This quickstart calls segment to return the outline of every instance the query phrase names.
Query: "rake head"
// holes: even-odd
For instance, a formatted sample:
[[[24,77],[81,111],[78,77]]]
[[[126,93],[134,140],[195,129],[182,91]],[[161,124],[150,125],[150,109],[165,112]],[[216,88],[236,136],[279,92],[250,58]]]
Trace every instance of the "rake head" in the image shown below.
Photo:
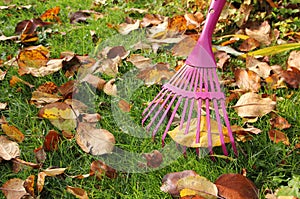
[[[218,78],[215,68],[194,67],[189,65],[184,65],[172,78],[169,82],[163,85],[162,89],[154,99],[143,112],[144,117],[142,121],[143,126],[147,123],[146,128],[148,131],[152,131],[152,135],[154,138],[160,128],[165,125],[164,132],[162,136],[162,142],[164,146],[164,141],[175,119],[179,120],[179,124],[178,129],[184,137],[190,134],[195,137],[194,146],[207,146],[211,155],[213,146],[216,146],[216,139],[212,139],[213,136],[218,135],[219,139],[218,141],[222,147],[224,155],[229,155],[225,144],[226,140],[231,142],[235,154],[237,155],[237,152],[228,117],[225,105],[225,97],[220,88],[220,84]],[[199,143],[203,133],[207,134],[207,143]],[[166,125],[163,121],[167,121]]]

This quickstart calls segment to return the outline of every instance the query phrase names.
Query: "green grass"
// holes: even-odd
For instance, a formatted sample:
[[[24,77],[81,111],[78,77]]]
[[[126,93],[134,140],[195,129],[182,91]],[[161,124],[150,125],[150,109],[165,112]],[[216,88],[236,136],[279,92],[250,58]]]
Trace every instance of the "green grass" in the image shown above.
[[[282,185],[282,181],[300,173],[299,163],[300,165],[299,151],[292,151],[295,144],[299,142],[300,132],[300,94],[299,90],[283,89],[274,91],[265,89],[267,93],[276,93],[277,97],[285,98],[290,92],[295,93],[288,99],[278,100],[277,111],[291,123],[292,127],[285,131],[290,139],[291,145],[275,144],[268,138],[270,116],[264,116],[252,125],[262,130],[261,134],[253,136],[253,140],[243,143],[238,143],[239,157],[230,162],[218,157],[214,162],[207,156],[197,159],[194,150],[188,150],[186,157],[181,156],[165,167],[145,173],[129,173],[120,171],[117,179],[111,179],[104,177],[100,180],[94,177],[78,180],[70,176],[88,173],[92,162],[99,158],[83,152],[74,140],[63,140],[60,144],[57,151],[47,153],[47,159],[43,166],[43,169],[54,166],[67,168],[64,175],[56,177],[47,177],[41,198],[76,198],[66,191],[66,185],[83,188],[87,191],[90,198],[160,198],[172,198],[169,194],[160,191],[162,177],[167,173],[193,169],[193,170],[212,181],[216,180],[223,173],[241,173],[242,169],[247,169],[247,177],[253,181],[260,190],[260,197],[263,198],[265,188],[275,189]],[[94,9],[105,14],[105,18],[96,20],[89,20],[87,24],[79,24],[73,25],[69,23],[68,14],[79,10],[90,9],[92,5],[92,0],[85,1],[61,0],[52,1],[12,0],[10,4],[25,5],[34,5],[30,10],[4,10],[0,11],[1,33],[7,36],[13,35],[16,24],[22,20],[34,18],[38,16],[48,9],[57,6],[61,7],[60,16],[62,24],[55,24],[49,27],[56,33],[64,32],[67,34],[46,34],[42,37],[41,44],[50,47],[51,58],[56,58],[64,51],[72,51],[80,55],[89,54],[94,54],[97,49],[107,46],[124,45],[127,49],[138,40],[144,40],[144,32],[135,32],[127,36],[120,36],[115,29],[108,28],[107,24],[116,25],[124,21],[127,14],[123,11],[130,7],[147,8],[155,13],[170,16],[180,13],[184,13],[184,9],[176,9],[181,1],[171,1],[165,4],[161,0],[154,4],[147,1],[120,1],[116,3],[108,0],[106,6],[97,7]],[[11,87],[8,82],[13,75],[17,75],[17,68],[12,67],[5,78],[0,84],[0,102],[8,102],[8,110],[1,110],[1,116],[5,116],[9,124],[16,126],[25,134],[25,141],[19,144],[21,151],[20,158],[26,161],[35,162],[33,150],[43,144],[45,136],[49,130],[54,128],[48,121],[37,117],[38,109],[29,102],[33,90],[21,84],[21,90],[16,87]],[[102,92],[91,89],[87,92],[93,97],[93,110],[99,113],[102,117],[99,126],[108,130],[116,136],[116,147],[130,152],[134,155],[149,152],[155,149],[161,149],[160,135],[155,142],[150,138],[139,138],[123,132],[120,125],[120,121],[116,121],[112,112],[115,98],[108,96]],[[146,87],[135,82],[125,82],[123,74],[133,68],[129,63],[124,61],[117,77],[117,83],[121,91],[124,83],[137,86],[136,90],[127,89],[122,97],[134,104],[130,113],[119,116],[119,118],[132,120],[133,124],[140,126],[141,115],[146,103],[150,101],[160,90],[160,86]],[[12,162],[1,161],[0,166],[0,186],[11,178],[20,178],[24,180],[30,175],[37,175],[39,170],[24,167],[19,173],[12,173]],[[43,83],[51,80],[59,86],[67,81],[62,72],[57,73],[41,78],[36,78],[29,75],[21,77],[37,87]],[[167,51],[163,51],[156,54],[145,50],[140,53],[153,59],[153,64],[160,61],[169,63],[174,67],[176,59]],[[0,59],[5,60],[8,55],[16,56],[22,45],[11,42],[0,42]],[[118,159],[110,160],[122,170],[126,170],[125,165],[133,166],[126,162],[127,155],[124,155]],[[272,64],[282,64],[286,62],[287,56],[276,55],[270,58]],[[241,125],[242,122],[233,109],[228,108],[232,123]],[[232,69],[238,66],[243,67],[245,62],[231,58],[228,68]],[[89,30],[95,30],[99,38],[99,42],[93,43]],[[225,70],[225,76],[232,76],[232,72]],[[216,153],[222,154],[221,149],[215,148]],[[231,149],[229,149],[231,157],[234,157]],[[0,193],[0,199],[4,198],[4,194]],[[140,18],[138,14],[131,17]],[[132,131],[137,130],[132,126]],[[5,134],[0,130],[0,135]],[[5,5],[1,1],[0,5]],[[134,168],[140,171],[140,168]]]

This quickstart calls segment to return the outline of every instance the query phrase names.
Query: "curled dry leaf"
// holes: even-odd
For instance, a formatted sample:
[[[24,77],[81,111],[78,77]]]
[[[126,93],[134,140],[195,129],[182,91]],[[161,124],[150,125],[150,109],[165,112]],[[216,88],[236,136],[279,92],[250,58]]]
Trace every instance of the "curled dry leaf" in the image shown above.
[[[261,45],[260,44],[257,40],[254,40],[256,39],[250,37],[243,41],[243,43],[239,46],[239,50],[242,51],[247,52],[253,50]]]
[[[77,128],[77,132],[75,137],[76,139],[77,144],[81,147],[83,151],[87,153],[91,153],[93,155],[100,155],[104,154],[109,153],[113,150],[115,143],[115,139],[113,135],[108,131],[104,129],[98,129],[94,128],[91,124],[87,123],[79,123]]]
[[[112,59],[112,60],[118,57],[122,58],[120,59],[125,59],[130,53],[130,51],[126,51],[126,49],[122,46],[115,46],[111,48],[110,48],[107,53],[107,55],[106,55],[108,59]]]
[[[290,144],[289,140],[287,136],[284,132],[278,130],[272,129],[271,129],[268,134],[269,134],[269,138],[274,142],[277,143],[281,142],[286,145],[289,146]]]
[[[261,133],[262,131],[260,129],[253,127],[244,128],[236,125],[232,125],[231,127],[232,131],[236,136],[238,141],[246,142],[247,141],[252,139],[252,135],[254,134],[256,135]]]
[[[228,199],[247,199],[245,198],[257,199],[259,198],[259,194],[258,190],[253,182],[244,176],[240,174],[222,174],[215,182],[215,183],[218,189],[219,193],[220,196],[225,198]]]
[[[142,69],[147,67],[151,65],[151,59],[149,58],[147,58],[139,54],[131,54],[129,58],[128,57],[126,61],[130,62],[139,69]]]
[[[95,88],[99,90],[103,90],[104,86],[106,82],[106,81],[97,76],[96,76],[92,74],[87,74],[84,78],[79,81],[82,82],[86,82],[88,83]]]
[[[269,65],[268,63],[259,61],[253,57],[252,58],[251,56],[246,58],[246,66],[249,70],[253,71],[259,75],[261,77],[265,79],[270,76],[272,69]]]
[[[294,67],[298,69],[299,71],[300,69],[300,51],[292,51],[289,56],[287,63],[288,67]]]
[[[199,120],[200,119],[196,118],[191,119],[190,123],[189,132],[185,134],[185,131],[187,123],[184,123],[182,127],[178,126],[174,129],[168,132],[168,133],[175,142],[180,144],[184,146],[196,148],[203,147],[208,147],[208,140],[207,123],[206,116],[201,116],[200,129],[200,136],[199,143],[196,143],[197,125]],[[211,119],[210,128],[211,126],[211,134],[212,146],[221,146],[221,143],[219,130],[217,121]],[[223,134],[225,143],[229,143],[230,141],[227,128],[223,126],[222,129]]]
[[[228,61],[230,57],[226,52],[222,51],[218,51],[215,53],[215,57],[217,60],[217,67],[221,69],[223,68],[224,64]]]
[[[160,187],[161,191],[171,194],[173,196],[178,196],[180,192],[180,190],[178,190],[178,181],[183,178],[189,176],[198,176],[198,175],[195,171],[189,170],[184,170],[186,171],[179,172],[175,172],[167,174],[163,177],[162,182],[162,186]]]
[[[100,121],[101,117],[100,114],[96,113],[91,114],[87,113],[83,113],[82,115],[81,113],[82,120],[83,122],[90,123],[95,123],[99,121]]]
[[[180,191],[180,195],[181,197],[189,195],[197,195],[201,196],[206,199],[217,199],[218,197],[218,190],[215,184],[211,182],[204,177],[200,176],[186,176],[188,177],[181,178],[178,182],[178,190],[182,190],[185,189],[184,192]],[[191,190],[191,192],[188,192],[188,190]],[[192,194],[193,192],[197,194]]]
[[[271,43],[271,38],[270,34],[271,30],[271,26],[269,25],[268,21],[264,21],[257,29],[250,29],[246,28],[245,30],[246,34],[252,38],[253,38],[261,43],[266,45],[270,45]]]
[[[124,112],[130,112],[131,108],[131,105],[126,101],[122,99],[120,100],[119,101],[118,105],[120,109]]]
[[[136,20],[136,21],[130,24],[128,23],[123,23],[118,26],[118,32],[123,35],[127,35],[128,34],[132,31],[137,30],[139,28],[141,20],[140,22],[140,20]]]
[[[57,131],[53,130],[52,131],[51,129],[45,137],[44,143],[43,146],[45,151],[47,152],[52,151],[56,151],[58,149],[58,145],[61,139],[61,138]]]
[[[300,81],[300,70],[294,67],[290,67],[288,70],[284,71],[281,72],[281,76],[283,77],[285,82],[286,82],[289,87],[297,89],[298,87],[299,89]]]
[[[105,83],[103,90],[105,94],[112,96],[117,96],[117,87],[115,83],[115,79],[113,79],[109,80],[109,81]]]
[[[58,95],[59,94],[51,94],[43,92],[37,91],[33,91],[32,94],[32,96],[30,100],[30,103],[35,105],[39,108],[47,104],[53,103],[59,101],[63,99],[63,97]]]
[[[271,99],[272,98],[267,97],[263,98],[261,95],[254,93],[250,92],[241,96],[240,98],[234,107],[234,108],[237,112],[239,116],[244,118],[247,117],[261,117],[269,113],[274,110],[276,106],[276,102]]]
[[[275,116],[277,117],[272,118],[270,121],[272,128],[277,128],[281,130],[286,129],[291,127],[291,124],[284,118],[280,116]]]
[[[77,197],[75,198],[84,199],[88,199],[88,197],[87,193],[84,189],[76,187],[68,186],[67,187],[67,191],[75,196]]]
[[[99,160],[95,160],[97,161],[93,161],[90,168],[90,174],[93,175],[95,174],[98,179],[102,179],[103,174],[105,174],[107,177],[112,179],[117,177],[117,171],[111,167],[107,165],[103,162]]]
[[[39,111],[38,116],[42,118],[49,119],[50,122],[56,127],[61,130],[71,131],[75,129],[77,125],[77,117],[73,110],[72,109],[68,104],[61,102],[54,102],[56,103],[48,104],[41,109]]]
[[[146,27],[152,25],[156,25],[160,24],[164,21],[164,17],[160,15],[156,14],[152,14],[146,13],[144,17],[143,18],[141,23],[142,27]]]
[[[70,18],[70,22],[71,24],[83,22],[87,22],[87,19],[91,17],[91,15],[95,15],[93,16],[97,19],[105,17],[104,16],[104,15],[98,12],[91,10],[81,10],[79,11],[78,11],[74,13],[73,13],[68,17]]]
[[[138,78],[144,81],[147,86],[150,86],[154,84],[162,84],[162,82],[170,79],[175,73],[174,71],[170,69],[169,65],[165,63],[157,63],[156,65],[149,67],[146,68],[140,71],[137,75]]]
[[[17,127],[9,125],[6,123],[2,124],[1,123],[1,127],[3,131],[7,136],[16,141],[20,143],[21,142],[23,141],[25,137],[24,135]]]
[[[47,176],[51,177],[63,174],[65,172],[66,168],[47,168],[47,169],[38,173],[37,184],[37,189],[39,194],[42,190],[43,190],[45,181],[45,179]]]
[[[234,71],[234,75],[235,77],[236,83],[240,89],[247,91],[249,91],[258,92],[261,86],[260,83],[260,77],[254,72],[250,70],[240,69],[238,69]]]
[[[19,147],[17,143],[9,140],[4,136],[0,136],[0,158],[4,159],[5,160],[10,160],[19,156],[20,154],[20,152]]]
[[[151,168],[156,168],[160,166],[162,164],[163,160],[163,156],[161,152],[157,150],[152,151],[154,152],[148,153],[144,153],[143,156],[147,161],[147,166]]]
[[[32,196],[34,199],[35,197],[34,187],[35,179],[35,175],[30,175],[29,178],[28,176],[26,180],[25,180],[23,185],[27,193],[29,193],[31,197]]]
[[[7,181],[3,184],[1,188],[3,193],[6,197],[6,199],[20,199],[27,194],[26,190],[23,185],[25,181],[18,178],[14,178]]]

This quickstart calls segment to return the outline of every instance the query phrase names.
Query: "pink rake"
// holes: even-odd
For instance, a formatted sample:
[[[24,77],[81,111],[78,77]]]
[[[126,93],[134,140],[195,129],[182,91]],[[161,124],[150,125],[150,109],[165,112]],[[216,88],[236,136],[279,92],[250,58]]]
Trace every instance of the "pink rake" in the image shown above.
[[[224,93],[220,90],[220,85],[216,71],[216,63],[212,49],[212,35],[221,12],[225,4],[226,0],[212,0],[211,4],[209,8],[205,24],[201,35],[196,45],[187,59],[184,66],[170,79],[168,83],[164,84],[161,91],[159,93],[143,112],[144,117],[142,121],[143,126],[148,119],[149,123],[145,128],[149,131],[151,129],[153,138],[154,137],[168,115],[169,119],[162,137],[162,143],[163,143],[176,115],[178,110],[181,110],[180,122],[179,126],[180,130],[185,126],[184,134],[189,133],[192,117],[198,117],[196,127],[196,138],[195,142],[199,144],[201,129],[201,116],[206,115],[206,120],[207,144],[210,154],[213,154],[212,147],[213,147],[211,131],[211,116],[214,116],[218,124],[218,131],[224,155],[228,156],[222,129],[222,123],[225,123],[230,141],[235,154],[237,156],[237,151],[231,129],[230,124],[226,110]],[[210,111],[210,103],[214,107]],[[201,109],[204,107],[205,111]]]

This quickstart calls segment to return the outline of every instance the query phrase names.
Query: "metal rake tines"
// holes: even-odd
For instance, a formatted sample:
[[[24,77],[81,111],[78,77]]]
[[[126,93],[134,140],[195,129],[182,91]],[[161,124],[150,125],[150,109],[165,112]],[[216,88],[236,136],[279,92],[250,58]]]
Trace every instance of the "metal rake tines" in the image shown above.
[[[220,84],[218,78],[215,68],[194,67],[187,65],[185,65],[177,72],[167,84],[165,84],[160,92],[148,106],[143,113],[144,117],[142,121],[143,126],[147,120],[149,122],[145,129],[152,131],[152,135],[154,138],[162,124],[167,121],[165,129],[161,139],[163,143],[176,115],[180,114],[179,121],[179,130],[183,130],[186,135],[192,130],[196,131],[195,144],[200,142],[201,126],[201,122],[205,122],[206,124],[204,131],[207,131],[207,143],[210,153],[212,153],[213,142],[212,137],[212,133],[218,133],[224,154],[228,156],[228,154],[225,144],[222,123],[225,123],[230,141],[236,155],[237,152],[228,117],[225,104],[225,97],[220,88]],[[215,119],[217,123],[217,132],[212,132],[211,125],[211,118]],[[193,118],[197,118],[196,129],[191,129],[191,122]],[[206,120],[202,121],[203,116],[205,116]]]

